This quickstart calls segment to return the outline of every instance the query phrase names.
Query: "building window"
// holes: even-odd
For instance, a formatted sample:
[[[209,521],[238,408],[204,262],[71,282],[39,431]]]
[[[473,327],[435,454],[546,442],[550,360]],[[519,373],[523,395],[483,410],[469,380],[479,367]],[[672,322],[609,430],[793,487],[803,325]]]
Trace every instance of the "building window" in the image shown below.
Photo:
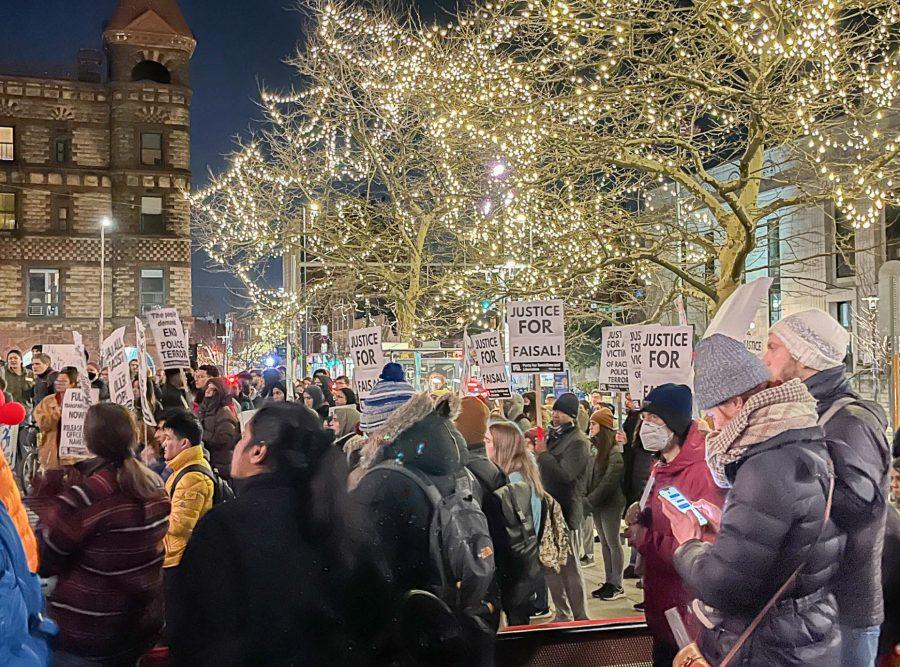
[[[68,232],[69,230],[70,199],[65,195],[51,195],[51,227],[53,231]]]
[[[141,233],[148,234],[161,234],[165,233],[165,223],[163,218],[162,205],[162,197],[156,196],[143,196],[141,199]]]
[[[848,370],[853,370],[853,342],[852,338],[853,326],[853,313],[852,302],[848,301],[843,301],[834,303],[834,312],[835,318],[851,335],[851,341],[848,347],[847,354],[844,360]]]
[[[853,262],[855,252],[855,230],[852,225],[848,223],[844,214],[835,203],[833,207],[834,237],[834,274],[836,278],[846,278],[853,277],[855,273]]]
[[[165,294],[164,275],[162,269],[142,269],[140,273],[140,283],[139,287],[140,301],[140,310],[142,314],[148,311],[165,306]]]
[[[885,209],[885,234],[886,256],[886,260],[900,260],[900,206],[888,205]]]
[[[70,138],[66,135],[58,135],[53,138],[51,147],[52,153],[52,161],[58,164],[67,164],[70,160]]]
[[[16,193],[0,192],[0,231],[13,231],[17,228],[16,217]]]
[[[131,75],[132,81],[150,81],[163,84],[168,84],[172,81],[170,73],[166,67],[158,62],[150,60],[143,60],[135,65]]]
[[[162,134],[158,132],[141,132],[141,164],[151,166],[160,166],[162,163]]]
[[[0,126],[0,161],[11,161],[15,159],[14,144],[14,128],[10,126]]]
[[[60,282],[58,269],[28,269],[27,315],[31,317],[59,317],[59,292]]]

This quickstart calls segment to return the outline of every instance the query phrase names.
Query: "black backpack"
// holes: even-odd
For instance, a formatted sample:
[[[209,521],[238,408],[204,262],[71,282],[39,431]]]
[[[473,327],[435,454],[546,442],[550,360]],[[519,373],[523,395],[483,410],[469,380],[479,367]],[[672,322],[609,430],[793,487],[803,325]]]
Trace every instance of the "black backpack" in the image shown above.
[[[205,466],[198,464],[191,464],[178,472],[171,487],[173,496],[178,484],[185,475],[191,472],[198,472],[210,478],[213,483],[213,506],[235,499],[235,495],[228,482],[221,478],[215,470],[211,470]]]
[[[503,605],[505,609],[521,606],[530,599],[534,591],[534,582],[540,573],[539,550],[540,546],[534,525],[534,519],[531,504],[531,487],[524,481],[508,483],[493,492],[499,516],[494,534],[500,533],[496,546],[498,555],[498,565]]]

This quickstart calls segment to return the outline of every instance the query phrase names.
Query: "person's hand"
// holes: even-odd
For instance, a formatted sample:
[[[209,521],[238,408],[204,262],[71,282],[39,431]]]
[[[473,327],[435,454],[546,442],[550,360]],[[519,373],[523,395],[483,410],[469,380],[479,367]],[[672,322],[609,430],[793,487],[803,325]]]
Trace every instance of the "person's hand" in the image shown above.
[[[706,500],[700,499],[692,503],[701,513],[705,517],[709,520],[709,529],[714,532],[720,531],[722,512],[721,508]]]
[[[665,516],[669,519],[671,527],[672,533],[679,545],[693,539],[700,540],[703,534],[703,530],[695,516],[690,512],[683,513],[668,502],[663,502],[661,505]]]
[[[641,510],[639,503],[635,502],[628,509],[625,514],[624,519],[626,524],[630,525],[636,523]]]
[[[541,454],[547,451],[546,437],[541,437],[539,436],[535,438],[534,454],[537,455]]]
[[[620,429],[616,432],[615,439],[617,443],[623,445],[627,443],[627,436],[624,431]]]

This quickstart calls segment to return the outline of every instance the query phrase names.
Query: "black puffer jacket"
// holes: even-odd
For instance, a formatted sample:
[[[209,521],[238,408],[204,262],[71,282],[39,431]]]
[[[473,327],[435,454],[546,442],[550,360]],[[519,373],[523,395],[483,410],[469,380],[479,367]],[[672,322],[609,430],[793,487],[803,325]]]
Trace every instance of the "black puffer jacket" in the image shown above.
[[[546,490],[561,506],[569,530],[579,530],[583,521],[583,499],[586,487],[589,463],[589,442],[586,435],[573,423],[566,425],[559,429],[551,429],[547,440],[548,450],[540,454],[537,459],[542,481]]]
[[[700,645],[710,664],[718,664],[753,618],[794,571],[818,536],[824,516],[828,484],[827,452],[820,426],[786,431],[748,449],[743,458],[726,466],[726,473],[733,486],[727,496],[717,540],[714,544],[692,540],[682,545],[675,554],[676,569],[697,598],[717,611],[711,616],[717,627],[701,632]],[[796,583],[776,604],[730,664],[735,665],[824,665],[839,641],[836,604],[828,586],[840,563],[846,538],[830,519]]]
[[[889,445],[885,433],[887,419],[881,406],[861,399],[850,387],[846,379],[843,365],[816,374],[804,382],[817,402],[817,410],[821,416],[838,400],[846,397],[853,398],[855,402],[836,412],[823,427],[830,443],[829,452],[834,460],[837,476],[835,492],[835,516],[840,526],[847,534],[847,544],[840,570],[833,581],[832,588],[838,604],[841,623],[853,627],[866,627],[880,624],[885,619],[881,589],[881,556],[883,548],[886,503],[890,461]],[[848,508],[857,508],[847,516]]]

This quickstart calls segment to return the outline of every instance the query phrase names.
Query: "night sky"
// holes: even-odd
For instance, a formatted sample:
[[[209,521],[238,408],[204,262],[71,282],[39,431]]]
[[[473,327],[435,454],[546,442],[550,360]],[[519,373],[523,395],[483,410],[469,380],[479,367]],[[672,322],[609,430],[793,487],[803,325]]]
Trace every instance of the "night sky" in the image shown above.
[[[255,101],[261,84],[274,89],[289,84],[291,72],[281,61],[294,50],[301,37],[299,14],[292,10],[292,0],[180,0],[180,7],[198,42],[191,64],[192,104],[192,166],[194,187],[203,186],[209,169],[220,170],[236,135],[244,133],[263,116]],[[74,71],[78,48],[102,48],[102,25],[111,15],[118,0],[0,0],[3,6],[3,19],[0,23],[0,71],[57,74],[61,71]],[[206,270],[207,257],[196,250],[193,259],[193,298],[195,315],[222,315],[236,299],[227,288],[225,274]],[[433,0],[421,0],[423,13],[432,14],[435,10]],[[452,6],[452,2],[442,1],[443,6]]]

